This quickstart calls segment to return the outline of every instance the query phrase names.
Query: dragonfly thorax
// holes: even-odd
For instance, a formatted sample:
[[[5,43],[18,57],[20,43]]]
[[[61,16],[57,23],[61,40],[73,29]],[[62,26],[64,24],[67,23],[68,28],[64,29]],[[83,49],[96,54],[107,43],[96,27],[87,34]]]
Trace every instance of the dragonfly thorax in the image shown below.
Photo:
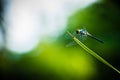
[[[76,32],[76,34],[85,35],[87,34],[86,30],[82,29],[77,29]]]

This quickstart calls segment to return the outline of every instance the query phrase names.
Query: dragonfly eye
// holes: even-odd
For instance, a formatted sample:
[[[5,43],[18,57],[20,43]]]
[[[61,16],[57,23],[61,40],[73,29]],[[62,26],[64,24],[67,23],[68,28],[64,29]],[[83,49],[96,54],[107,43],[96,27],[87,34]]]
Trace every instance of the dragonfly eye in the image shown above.
[[[76,34],[79,34],[79,30],[76,30]]]

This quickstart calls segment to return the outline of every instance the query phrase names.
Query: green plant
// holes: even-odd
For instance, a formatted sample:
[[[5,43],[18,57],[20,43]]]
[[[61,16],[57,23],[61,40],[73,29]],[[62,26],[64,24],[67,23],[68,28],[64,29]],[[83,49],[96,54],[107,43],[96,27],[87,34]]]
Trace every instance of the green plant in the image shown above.
[[[67,32],[77,44],[80,44],[78,45],[82,47],[82,48],[93,56],[100,61],[114,70],[120,74],[120,71],[118,70],[104,59],[97,54],[86,46],[79,40],[72,34],[68,31]]]

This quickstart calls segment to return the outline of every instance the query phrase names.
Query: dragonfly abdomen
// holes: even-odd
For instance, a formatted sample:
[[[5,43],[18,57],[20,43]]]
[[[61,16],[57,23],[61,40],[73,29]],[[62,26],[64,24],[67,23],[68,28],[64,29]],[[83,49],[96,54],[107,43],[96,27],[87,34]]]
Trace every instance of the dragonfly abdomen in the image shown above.
[[[102,43],[103,43],[105,42],[100,39],[90,34],[87,34],[88,36]]]

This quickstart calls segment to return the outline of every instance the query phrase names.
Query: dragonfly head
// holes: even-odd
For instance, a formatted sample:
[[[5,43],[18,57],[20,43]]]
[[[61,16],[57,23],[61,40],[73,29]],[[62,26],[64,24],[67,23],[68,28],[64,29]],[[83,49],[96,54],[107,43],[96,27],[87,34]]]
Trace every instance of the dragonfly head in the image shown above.
[[[80,34],[80,29],[77,29],[76,32],[76,34]]]

